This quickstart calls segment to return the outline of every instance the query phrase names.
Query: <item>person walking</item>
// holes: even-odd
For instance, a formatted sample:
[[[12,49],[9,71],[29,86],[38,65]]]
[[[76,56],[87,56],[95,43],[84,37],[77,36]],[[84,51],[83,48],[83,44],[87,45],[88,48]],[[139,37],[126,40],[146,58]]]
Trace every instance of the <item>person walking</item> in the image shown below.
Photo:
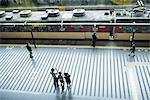
[[[135,54],[134,55],[136,45],[134,41],[133,40],[132,45],[130,51],[131,51],[129,55],[129,56],[133,56],[134,58]]]
[[[64,90],[64,80],[61,72],[59,72],[58,78],[61,84],[62,89],[62,93]]]
[[[33,58],[32,54],[32,50],[29,43],[27,43],[26,47],[30,54],[29,53],[31,60]]]
[[[71,82],[70,75],[68,73],[64,73],[65,76],[64,77],[66,81],[67,85],[67,88],[70,89],[71,84],[70,86]]]
[[[97,38],[96,35],[95,31],[92,35],[92,46],[95,47]]]
[[[57,73],[54,73],[54,68],[52,68],[50,74],[51,72],[52,77],[53,77],[55,89],[57,87],[59,87],[58,82],[58,80]]]

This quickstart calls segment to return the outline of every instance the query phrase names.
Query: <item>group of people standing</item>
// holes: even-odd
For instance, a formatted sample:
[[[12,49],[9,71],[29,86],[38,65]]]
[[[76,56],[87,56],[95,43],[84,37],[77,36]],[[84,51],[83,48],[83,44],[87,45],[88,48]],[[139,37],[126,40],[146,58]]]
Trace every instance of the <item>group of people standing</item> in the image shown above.
[[[62,89],[62,93],[64,91],[64,87],[65,83],[66,80],[67,87],[69,91],[71,87],[71,82],[70,75],[68,73],[64,73],[64,75],[62,75],[62,73],[57,71],[57,69],[52,68],[51,70],[51,74],[53,78],[54,82],[55,89],[60,87],[58,86],[60,85]],[[65,78],[65,81],[64,80]]]

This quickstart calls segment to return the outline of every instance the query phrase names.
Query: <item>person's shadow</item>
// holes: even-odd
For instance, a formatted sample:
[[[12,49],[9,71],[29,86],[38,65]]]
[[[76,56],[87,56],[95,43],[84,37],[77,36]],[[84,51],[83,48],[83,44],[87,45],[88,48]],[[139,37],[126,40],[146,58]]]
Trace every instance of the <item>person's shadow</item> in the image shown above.
[[[62,94],[61,100],[67,100],[67,91],[64,91]]]
[[[61,100],[60,93],[60,88],[55,88],[56,94],[56,100]]]
[[[135,62],[135,58],[133,57],[128,57],[128,62]]]
[[[56,100],[72,100],[72,96],[71,89],[70,87],[68,90],[63,91],[63,93],[60,93],[60,88],[56,88],[55,92],[56,90]]]
[[[71,87],[68,91],[68,100],[72,100],[72,98]]]

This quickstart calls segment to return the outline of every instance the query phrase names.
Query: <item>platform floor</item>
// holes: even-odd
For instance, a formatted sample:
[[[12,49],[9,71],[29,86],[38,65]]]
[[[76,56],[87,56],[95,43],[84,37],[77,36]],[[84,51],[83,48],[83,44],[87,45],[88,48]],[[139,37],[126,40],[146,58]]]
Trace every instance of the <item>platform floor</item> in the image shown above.
[[[137,49],[135,53],[137,55],[134,57],[128,57],[129,48],[122,48],[116,47],[118,48],[107,47],[93,48],[89,46],[73,47],[68,46],[62,47],[43,47],[33,48],[33,52],[34,60],[30,59],[28,52],[24,46],[1,46],[0,49],[0,100],[61,100],[150,100],[150,51],[146,49]],[[50,70],[52,67],[57,69],[62,72],[67,72],[71,74],[72,86],[70,91],[67,90],[65,84],[65,91],[61,94],[61,88],[56,90],[53,85],[53,80],[50,74]]]

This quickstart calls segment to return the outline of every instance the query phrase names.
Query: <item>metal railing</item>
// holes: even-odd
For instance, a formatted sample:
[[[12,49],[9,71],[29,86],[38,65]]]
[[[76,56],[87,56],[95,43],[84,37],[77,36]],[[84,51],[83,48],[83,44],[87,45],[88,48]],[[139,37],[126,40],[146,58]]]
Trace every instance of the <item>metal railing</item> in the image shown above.
[[[103,26],[150,26],[150,23],[33,23],[29,22],[21,23],[16,23],[12,22],[14,23],[0,23],[0,25],[7,25],[5,26],[10,25],[33,25],[34,27],[34,25],[38,26],[39,24],[39,26],[46,25],[61,25],[59,26],[66,25],[85,25],[98,26],[96,25]]]

